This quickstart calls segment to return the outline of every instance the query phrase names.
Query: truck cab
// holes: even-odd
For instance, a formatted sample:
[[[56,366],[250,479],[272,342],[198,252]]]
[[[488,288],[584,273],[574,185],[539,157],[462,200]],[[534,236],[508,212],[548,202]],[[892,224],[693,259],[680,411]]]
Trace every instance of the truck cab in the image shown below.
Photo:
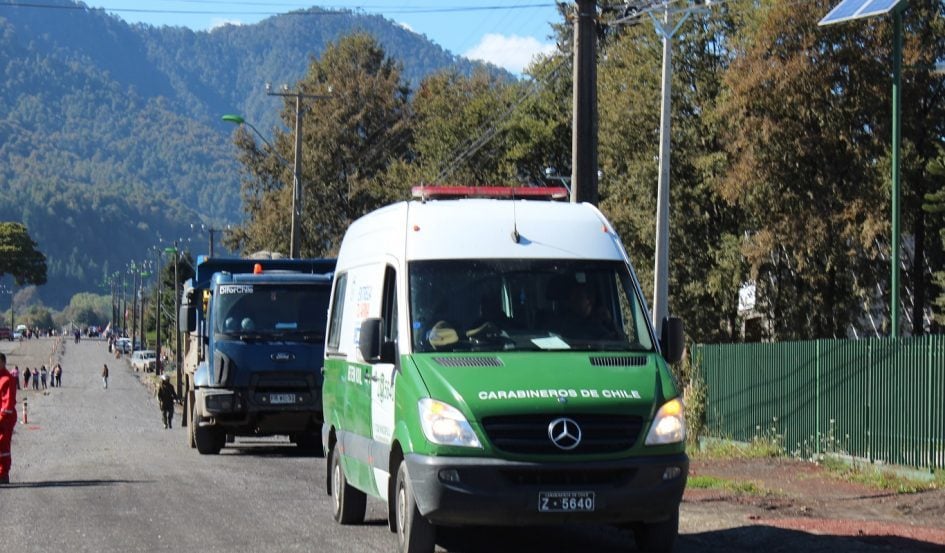
[[[318,452],[318,432],[322,419],[321,396],[323,346],[333,260],[247,260],[199,259],[194,278],[186,284],[182,295],[181,326],[188,333],[184,362],[190,445],[203,454],[215,454],[238,436],[261,436],[286,435],[303,449]]]

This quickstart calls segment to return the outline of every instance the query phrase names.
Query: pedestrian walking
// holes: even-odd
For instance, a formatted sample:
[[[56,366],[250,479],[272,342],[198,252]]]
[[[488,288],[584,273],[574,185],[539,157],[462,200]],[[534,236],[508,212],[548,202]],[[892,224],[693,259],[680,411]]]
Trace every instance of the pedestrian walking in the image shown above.
[[[25,367],[24,372],[23,379],[24,377],[24,383],[23,387],[28,390],[30,386],[31,372],[31,371],[29,367]]]
[[[108,384],[109,370],[107,366],[107,364],[103,364],[103,367],[101,375],[102,375],[104,389],[108,389]]]
[[[32,370],[32,377],[31,375],[32,386],[34,390],[39,390],[39,383],[40,377],[38,369],[34,367]]]
[[[61,364],[57,363],[56,367],[53,369],[55,382],[55,386],[61,388],[61,379],[62,371]]]
[[[162,414],[162,418],[165,430],[172,428],[172,420],[174,412],[174,405],[177,400],[177,395],[174,389],[169,382],[167,375],[161,375],[161,382],[157,392],[157,398]]]
[[[11,373],[6,369],[6,355],[0,352],[0,485],[9,483],[9,474],[12,462],[11,450],[13,429],[17,421],[16,404],[16,390]]]
[[[48,389],[47,388],[47,380],[48,372],[44,364],[41,368],[40,372],[40,376],[42,388],[44,390]]]
[[[12,372],[11,370],[11,375],[14,380],[15,381],[17,390],[21,389],[19,378],[19,371],[18,366],[15,365],[15,366]]]

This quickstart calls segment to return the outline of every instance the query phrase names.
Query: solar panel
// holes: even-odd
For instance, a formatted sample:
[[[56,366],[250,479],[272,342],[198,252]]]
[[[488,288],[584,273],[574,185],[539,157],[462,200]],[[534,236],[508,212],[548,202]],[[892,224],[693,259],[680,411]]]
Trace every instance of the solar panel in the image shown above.
[[[842,22],[857,19],[886,14],[896,8],[903,0],[842,0],[839,4],[832,9],[819,23],[820,26],[828,25]]]

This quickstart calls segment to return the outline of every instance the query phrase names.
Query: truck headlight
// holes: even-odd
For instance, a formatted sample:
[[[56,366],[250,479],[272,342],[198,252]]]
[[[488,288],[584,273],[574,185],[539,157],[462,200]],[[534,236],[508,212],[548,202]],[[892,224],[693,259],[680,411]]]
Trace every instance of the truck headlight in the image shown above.
[[[660,445],[678,443],[686,440],[686,427],[683,404],[678,398],[665,403],[657,412],[645,441],[645,445]]]
[[[205,401],[206,411],[213,413],[220,413],[233,411],[234,407],[234,394],[230,393],[215,393],[206,396]]]
[[[481,448],[480,442],[463,414],[457,409],[443,402],[430,398],[425,398],[420,400],[418,404],[422,429],[426,437],[430,442],[441,445],[448,445]]]

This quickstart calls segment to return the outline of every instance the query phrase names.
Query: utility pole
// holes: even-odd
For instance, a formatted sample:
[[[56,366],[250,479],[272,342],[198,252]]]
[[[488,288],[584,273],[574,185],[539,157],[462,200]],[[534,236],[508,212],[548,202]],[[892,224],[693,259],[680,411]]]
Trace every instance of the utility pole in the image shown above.
[[[573,97],[571,202],[586,202],[596,205],[599,201],[597,176],[598,164],[598,131],[596,41],[597,0],[577,0],[574,18],[573,73]]]
[[[685,8],[676,22],[672,24],[669,4],[666,4],[662,22],[650,12],[657,34],[663,38],[663,49],[662,84],[658,194],[657,200],[656,251],[655,260],[652,322],[657,336],[661,335],[663,320],[668,316],[669,230],[670,166],[671,148],[671,96],[672,74],[672,38],[692,13],[692,8]]]
[[[163,280],[163,255],[161,251],[157,251],[158,259],[158,264],[156,268],[156,296],[155,315],[156,337],[155,351],[156,355],[156,374],[163,374],[162,357],[162,342],[161,319],[162,296]]]
[[[302,169],[301,149],[302,145],[302,124],[304,111],[302,107],[302,98],[313,99],[326,99],[332,97],[328,95],[305,94],[299,91],[292,92],[288,90],[288,86],[284,84],[281,92],[271,92],[271,87],[267,82],[266,87],[267,96],[294,97],[296,104],[295,112],[295,139],[294,152],[295,156],[293,170],[293,187],[290,242],[290,258],[295,259],[300,258],[301,232],[302,195],[301,173]]]

